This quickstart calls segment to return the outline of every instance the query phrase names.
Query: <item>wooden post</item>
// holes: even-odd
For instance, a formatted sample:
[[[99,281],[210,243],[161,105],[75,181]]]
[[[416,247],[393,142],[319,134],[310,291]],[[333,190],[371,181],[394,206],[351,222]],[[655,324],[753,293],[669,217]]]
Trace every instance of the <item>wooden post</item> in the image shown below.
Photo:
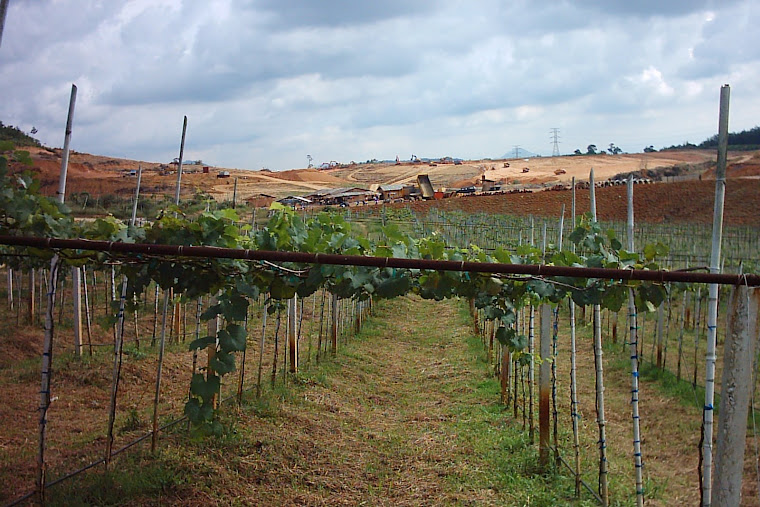
[[[333,355],[337,355],[338,343],[338,297],[336,294],[332,294],[332,305],[331,318],[332,322],[331,329],[331,351]]]
[[[551,353],[552,330],[551,329],[551,306],[543,303],[540,307],[540,357],[541,361],[539,369],[539,458],[540,464],[543,469],[548,469],[550,461],[550,411]]]
[[[259,350],[258,369],[256,387],[256,398],[259,398],[261,394],[261,386],[263,367],[263,356],[264,352],[266,331],[268,310],[268,304],[265,303],[262,313],[262,328],[260,340],[259,345]]]
[[[664,301],[658,306],[657,315],[657,325],[656,329],[657,343],[656,364],[657,368],[664,369],[663,360],[663,347],[664,325]]]
[[[31,269],[29,273],[29,291],[28,314],[28,322],[33,325],[35,318],[35,270]]]
[[[758,307],[760,303],[760,289],[739,286],[733,289],[729,297],[728,310],[728,330],[724,347],[724,357],[720,406],[720,415],[717,426],[717,445],[715,455],[715,470],[712,503],[720,506],[741,505],[741,490],[747,427],[748,411],[751,396],[753,379],[753,361],[755,357],[755,341],[758,334]]]
[[[501,362],[500,375],[501,397],[501,403],[508,405],[509,403],[509,383],[510,377],[511,355],[508,347],[504,345],[501,345]]]
[[[297,297],[295,295],[292,299],[288,300],[288,327],[287,325],[288,334],[289,368],[289,373],[297,373],[298,365],[298,342],[297,338],[298,334],[297,325],[298,304]]]
[[[14,310],[13,286],[13,269],[9,267],[7,269],[7,289],[8,305],[10,310]]]
[[[81,293],[81,268],[75,266],[72,270],[72,282],[74,322],[74,343],[75,353],[77,357],[81,357],[82,353],[82,324]]]

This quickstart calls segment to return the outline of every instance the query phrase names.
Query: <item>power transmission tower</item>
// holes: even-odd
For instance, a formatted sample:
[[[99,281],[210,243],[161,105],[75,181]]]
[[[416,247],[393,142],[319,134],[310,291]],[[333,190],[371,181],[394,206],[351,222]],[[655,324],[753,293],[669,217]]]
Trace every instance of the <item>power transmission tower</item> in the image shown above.
[[[551,128],[550,131],[553,144],[553,148],[552,157],[560,156],[559,145],[559,141],[560,137],[559,134],[560,128]]]
[[[515,159],[519,158],[519,154],[520,146],[518,145],[514,145],[514,157]]]

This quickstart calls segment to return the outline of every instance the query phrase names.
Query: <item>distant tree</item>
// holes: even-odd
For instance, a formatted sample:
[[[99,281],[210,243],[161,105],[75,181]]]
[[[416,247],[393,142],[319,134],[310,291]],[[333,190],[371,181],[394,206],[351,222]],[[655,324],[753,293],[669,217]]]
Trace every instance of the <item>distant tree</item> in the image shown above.
[[[756,126],[751,129],[736,133],[729,133],[728,138],[728,144],[734,149],[742,149],[739,147],[744,147],[744,149],[755,149],[760,143],[760,126]],[[718,146],[718,136],[716,134],[699,144],[699,148],[713,148]]]
[[[650,145],[646,147],[643,149],[644,153],[650,153],[658,151],[652,146],[654,145]]]
[[[0,120],[0,141],[10,141],[16,146],[41,146],[41,143],[36,139],[28,135],[18,128],[10,125],[4,125]]]
[[[574,151],[574,155],[583,155],[583,153],[579,150],[581,149],[577,149]]]
[[[587,148],[587,155],[593,155],[597,154],[597,146],[594,144],[590,144]]]
[[[616,155],[622,153],[622,150],[613,143],[610,143],[607,151],[612,155]]]

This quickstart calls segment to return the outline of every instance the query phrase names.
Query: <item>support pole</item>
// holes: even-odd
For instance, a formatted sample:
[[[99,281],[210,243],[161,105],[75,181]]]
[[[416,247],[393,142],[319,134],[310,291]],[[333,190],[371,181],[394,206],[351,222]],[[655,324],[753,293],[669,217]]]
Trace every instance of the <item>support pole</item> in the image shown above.
[[[186,133],[187,125],[187,116],[184,116],[180,150],[178,161],[177,176],[177,180],[175,194],[175,204],[179,206],[181,187],[182,167],[184,150]]]
[[[288,300],[288,324],[287,328],[288,334],[289,368],[289,372],[294,374],[297,373],[298,365],[298,328],[298,321],[297,317],[298,313],[298,300],[296,295],[292,299]]]
[[[80,267],[74,267],[72,270],[72,287],[73,297],[74,343],[75,355],[80,358],[82,354],[82,323],[81,292],[81,276],[82,272]]]
[[[704,429],[702,483],[702,505],[706,507],[711,506],[713,420],[714,416],[713,405],[714,401],[717,330],[718,296],[719,285],[710,283],[709,288],[707,320],[705,391],[705,402],[703,412],[703,425]],[[716,274],[720,272],[720,264],[725,188],[728,136],[728,124],[730,89],[729,85],[725,85],[721,87],[720,98],[718,147],[712,241],[712,246],[710,264],[710,274]]]
[[[33,324],[35,320],[35,293],[36,289],[35,284],[35,270],[33,267],[29,272],[28,283],[29,281],[29,290],[28,313],[28,323]]]
[[[550,460],[550,426],[551,365],[550,363],[551,355],[552,329],[551,328],[551,306],[543,303],[540,307],[540,343],[539,347],[541,363],[539,369],[539,456],[540,466],[545,470],[549,468]]]
[[[597,422],[599,430],[599,494],[605,507],[609,505],[608,482],[608,468],[606,446],[606,424],[604,400],[603,357],[601,326],[601,306],[596,303],[593,307],[593,328],[596,375],[595,385],[596,395]],[[589,175],[590,191],[590,205],[594,222],[598,221],[596,206],[594,172],[592,168]]]
[[[729,320],[724,349],[724,365],[722,377],[722,392],[717,432],[717,446],[715,456],[715,473],[713,487],[713,503],[720,506],[741,505],[741,491],[745,449],[748,413],[752,388],[755,341],[758,334],[758,307],[760,303],[760,293],[759,289],[739,286],[732,290],[728,304]]]
[[[643,507],[644,501],[640,424],[639,407],[639,381],[638,331],[634,289],[629,288],[628,301],[630,336],[630,353],[632,378],[631,383],[631,401],[633,432],[633,449],[635,472],[637,506]],[[634,219],[633,196],[633,175],[630,175],[627,182],[627,200],[628,204],[627,227],[627,247],[630,252],[634,252]]]
[[[0,0],[0,45],[2,42],[2,37],[4,30],[4,26],[8,7],[9,3],[9,0]]]
[[[333,356],[337,355],[338,341],[338,298],[337,294],[331,294],[332,302],[331,319],[332,323],[331,330],[331,351]]]
[[[45,500],[46,464],[45,457],[47,416],[51,401],[52,360],[54,337],[54,313],[60,260],[57,254],[52,257],[49,276],[46,318],[42,357],[39,417],[39,433],[38,462],[36,482],[36,488],[39,502],[44,506]],[[72,85],[65,134],[58,194],[58,202],[63,203],[65,199],[66,176],[67,172],[74,111],[76,99],[77,86]]]

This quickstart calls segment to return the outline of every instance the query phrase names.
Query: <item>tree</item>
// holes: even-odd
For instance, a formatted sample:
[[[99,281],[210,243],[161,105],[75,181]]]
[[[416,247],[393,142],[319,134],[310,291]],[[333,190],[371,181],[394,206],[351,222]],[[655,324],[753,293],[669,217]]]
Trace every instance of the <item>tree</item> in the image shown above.
[[[597,154],[597,146],[594,144],[590,144],[587,148],[587,155],[593,155]]]
[[[579,150],[581,149],[577,149],[574,151],[574,155],[583,155],[583,153]]]
[[[650,153],[658,151],[652,146],[654,145],[650,145],[646,147],[643,149],[644,153]]]
[[[607,150],[610,154],[615,155],[622,153],[622,150],[613,143],[610,143],[609,146],[608,150]]]

